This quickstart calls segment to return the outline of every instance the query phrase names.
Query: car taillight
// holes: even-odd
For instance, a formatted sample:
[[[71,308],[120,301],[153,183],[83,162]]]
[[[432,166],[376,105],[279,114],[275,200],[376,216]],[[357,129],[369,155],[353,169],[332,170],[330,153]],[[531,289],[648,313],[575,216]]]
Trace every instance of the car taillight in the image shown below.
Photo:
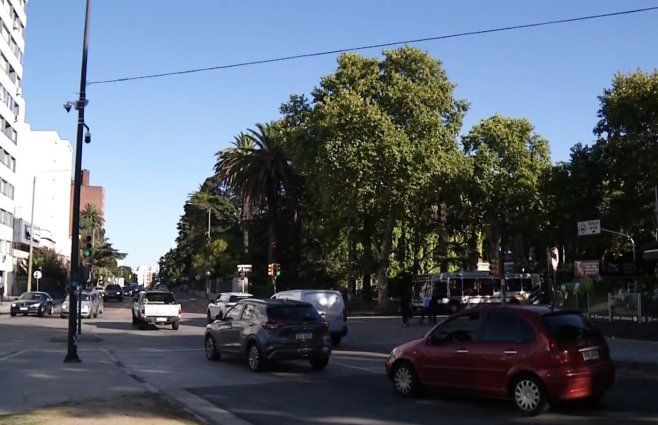
[[[144,315],[145,313],[145,309],[146,308],[142,307],[140,309],[141,314]]]
[[[178,316],[182,316],[183,310],[182,312],[182,307],[183,306],[179,307]]]
[[[328,328],[328,323],[326,319],[324,318],[323,317],[322,322],[324,328]]]
[[[549,344],[550,353],[553,360],[554,360],[560,364],[568,364],[568,351],[561,349],[557,343],[552,340]]]
[[[262,324],[263,328],[270,330],[275,330],[285,326],[285,323],[277,320],[268,320],[268,321]]]

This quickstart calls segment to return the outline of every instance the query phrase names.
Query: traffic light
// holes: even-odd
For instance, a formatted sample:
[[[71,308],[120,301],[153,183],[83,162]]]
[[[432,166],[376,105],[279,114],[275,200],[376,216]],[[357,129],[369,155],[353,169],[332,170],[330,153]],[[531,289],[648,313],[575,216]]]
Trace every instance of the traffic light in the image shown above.
[[[281,271],[280,264],[278,263],[274,263],[274,276],[279,277],[281,275]]]
[[[84,258],[90,258],[92,254],[92,236],[86,236],[85,241],[85,245],[83,253]]]
[[[268,266],[268,276],[273,277],[274,277],[274,263],[269,263]]]

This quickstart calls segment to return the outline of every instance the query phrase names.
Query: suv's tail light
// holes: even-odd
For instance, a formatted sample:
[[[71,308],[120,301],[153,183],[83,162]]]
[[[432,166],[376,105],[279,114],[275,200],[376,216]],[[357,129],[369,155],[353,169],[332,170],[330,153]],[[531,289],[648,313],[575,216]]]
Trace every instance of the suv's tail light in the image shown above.
[[[328,328],[329,327],[328,324],[327,320],[324,318],[322,318],[322,323],[324,328]]]
[[[178,315],[179,317],[182,316],[183,312],[182,310],[182,306],[180,307],[179,308]]]
[[[144,315],[145,313],[145,307],[142,306],[140,309],[141,315]]]
[[[275,320],[271,320],[271,319],[262,324],[263,328],[270,330],[275,330],[285,326],[285,323],[281,321]]]

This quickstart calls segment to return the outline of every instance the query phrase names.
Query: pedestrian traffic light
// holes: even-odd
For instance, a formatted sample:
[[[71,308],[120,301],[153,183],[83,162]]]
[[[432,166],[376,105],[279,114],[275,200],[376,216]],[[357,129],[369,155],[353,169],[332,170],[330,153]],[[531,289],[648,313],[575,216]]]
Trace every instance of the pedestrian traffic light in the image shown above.
[[[83,254],[85,258],[90,258],[92,254],[92,237],[90,236],[86,236],[85,241],[85,245],[84,249]]]
[[[268,266],[268,276],[274,277],[274,263],[269,263]]]

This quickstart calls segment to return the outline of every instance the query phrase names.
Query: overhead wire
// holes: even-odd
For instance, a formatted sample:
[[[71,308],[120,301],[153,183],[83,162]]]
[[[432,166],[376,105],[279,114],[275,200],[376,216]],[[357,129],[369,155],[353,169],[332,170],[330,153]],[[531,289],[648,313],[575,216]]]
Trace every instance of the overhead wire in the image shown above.
[[[413,39],[390,42],[316,52],[266,59],[214,66],[161,73],[141,75],[94,81],[90,81],[87,85],[93,85],[114,83],[181,75],[256,65],[336,54],[341,53],[410,44],[485,34],[545,26],[626,15],[658,10],[658,6],[644,8],[570,18],[494,28]]]

